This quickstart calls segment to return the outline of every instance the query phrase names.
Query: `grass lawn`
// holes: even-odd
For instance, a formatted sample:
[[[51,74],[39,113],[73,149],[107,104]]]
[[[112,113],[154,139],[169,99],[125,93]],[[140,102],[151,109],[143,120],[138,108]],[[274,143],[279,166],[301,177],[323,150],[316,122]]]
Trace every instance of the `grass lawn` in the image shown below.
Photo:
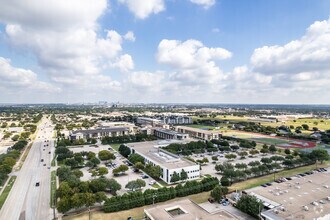
[[[161,187],[157,184],[153,184],[152,187],[158,189],[156,188],[160,188]]]
[[[111,144],[110,147],[114,149],[114,150],[118,152],[119,148],[121,144]]]
[[[241,190],[252,188],[260,185],[265,183],[274,181],[274,174],[270,174],[268,175],[251,179],[244,181],[236,183],[229,187],[230,191]],[[307,166],[296,168],[289,170],[287,170],[281,171],[275,174],[275,178],[277,179],[281,177],[287,177],[312,170],[316,168],[316,166],[314,165],[310,165],[308,166]],[[318,167],[327,167],[330,165],[330,161],[326,161],[328,162],[324,162],[324,164],[318,164]]]
[[[54,155],[54,157],[51,162],[51,166],[56,166],[56,155]]]
[[[119,212],[111,213],[105,213],[101,211],[97,211],[91,212],[91,219],[96,220],[110,219],[113,220],[127,220],[128,217],[133,217],[133,219],[143,219],[144,215],[144,209],[147,208],[152,207],[152,205],[148,205],[150,206],[145,206]],[[186,198],[188,198],[192,200],[197,203],[201,203],[206,202],[209,197],[210,193],[211,192],[203,192],[203,193],[192,195],[185,197],[175,198],[175,199],[160,203],[157,203],[157,205],[169,203]],[[88,220],[88,212],[73,216],[64,217],[63,219],[66,220]]]
[[[306,124],[308,125],[310,130],[313,128],[314,127],[316,127],[322,130],[329,130],[330,128],[330,120],[328,119],[319,119],[314,118],[310,119],[300,119],[294,120],[296,121],[290,120],[285,122],[269,123],[261,123],[262,125],[267,126],[278,127],[276,126],[284,125],[288,126],[293,125],[295,128],[302,125],[302,124]],[[309,132],[310,133],[311,131],[309,131]],[[308,133],[307,131],[306,133]]]
[[[13,177],[10,177],[9,181],[5,188],[0,196],[0,210],[5,202],[6,198],[7,198],[12,187],[16,179],[16,176],[11,176]]]
[[[50,206],[53,208],[55,205],[55,201],[54,201],[56,189],[57,188],[56,185],[56,171],[52,171],[51,174],[51,181],[50,185],[51,183],[50,198]]]

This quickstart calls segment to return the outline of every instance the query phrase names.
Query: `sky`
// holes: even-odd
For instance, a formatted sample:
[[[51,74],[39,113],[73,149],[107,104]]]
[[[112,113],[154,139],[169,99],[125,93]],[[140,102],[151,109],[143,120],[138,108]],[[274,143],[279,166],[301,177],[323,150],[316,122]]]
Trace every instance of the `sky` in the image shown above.
[[[102,101],[128,103],[231,103],[264,104],[330,104],[330,0],[138,0],[25,0],[0,0],[0,103],[77,103]]]

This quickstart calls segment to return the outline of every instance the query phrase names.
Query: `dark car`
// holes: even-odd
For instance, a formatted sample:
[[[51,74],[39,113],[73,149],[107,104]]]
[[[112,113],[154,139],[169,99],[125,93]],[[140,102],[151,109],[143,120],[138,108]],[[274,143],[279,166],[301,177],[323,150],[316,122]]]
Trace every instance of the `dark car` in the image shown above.
[[[263,187],[267,187],[267,185],[265,184],[260,185]]]
[[[290,177],[286,177],[287,180],[292,180],[292,178]]]
[[[143,175],[142,178],[145,179],[149,178],[149,176],[147,175]]]
[[[208,198],[208,200],[210,203],[214,203],[214,199],[212,198]]]
[[[51,154],[50,150],[49,153],[50,154]]]
[[[45,161],[43,160],[45,159],[41,159],[41,162]]]
[[[273,184],[271,183],[266,183],[267,186],[271,186]]]
[[[37,187],[41,184],[39,182],[36,182],[35,186]]]

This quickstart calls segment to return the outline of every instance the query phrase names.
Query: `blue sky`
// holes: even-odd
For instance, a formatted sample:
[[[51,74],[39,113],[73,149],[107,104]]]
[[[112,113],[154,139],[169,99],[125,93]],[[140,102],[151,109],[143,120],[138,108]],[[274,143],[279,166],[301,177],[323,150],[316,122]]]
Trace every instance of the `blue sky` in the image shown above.
[[[0,0],[0,81],[0,92],[7,95],[0,97],[0,102],[96,102],[100,100],[128,102],[193,102],[232,103],[320,103],[329,104],[329,96],[330,69],[328,65],[330,57],[329,17],[330,1],[324,0],[184,0],[87,0],[83,2],[76,0],[68,3],[64,0],[52,0],[43,5],[37,0],[26,2],[15,0],[9,2]]]

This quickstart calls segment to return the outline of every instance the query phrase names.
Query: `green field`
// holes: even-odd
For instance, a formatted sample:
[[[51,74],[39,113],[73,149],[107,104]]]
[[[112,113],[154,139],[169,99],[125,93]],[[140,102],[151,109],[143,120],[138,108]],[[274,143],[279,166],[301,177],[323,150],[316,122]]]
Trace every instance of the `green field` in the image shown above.
[[[52,208],[55,207],[55,199],[56,187],[57,189],[56,184],[57,186],[56,181],[56,171],[52,171],[51,174],[51,181],[50,185],[51,183],[50,199],[50,205]]]
[[[16,176],[11,176],[13,177],[10,177],[9,181],[5,188],[0,196],[0,210],[5,202],[6,198],[7,198],[12,187],[13,186],[16,179]]]
[[[251,133],[234,131],[228,131],[223,133],[224,136],[228,136],[237,138],[242,139],[253,141],[260,143],[267,144],[275,144],[273,145],[280,144],[288,143],[290,142],[284,139],[275,138],[266,136],[267,135],[260,135],[255,133]]]
[[[111,144],[110,147],[114,149],[114,150],[118,152],[119,146],[122,144]]]
[[[212,130],[216,128],[213,126],[198,124],[193,124],[191,125],[187,125],[187,127],[189,127],[201,129],[207,129]]]

